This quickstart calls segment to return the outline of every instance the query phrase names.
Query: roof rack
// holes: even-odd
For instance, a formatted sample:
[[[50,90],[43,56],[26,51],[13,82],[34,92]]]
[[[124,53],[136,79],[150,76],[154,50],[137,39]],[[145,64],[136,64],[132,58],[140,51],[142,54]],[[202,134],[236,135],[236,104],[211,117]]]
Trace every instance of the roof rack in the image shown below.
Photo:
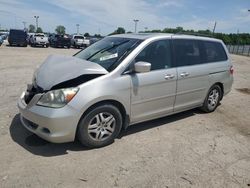
[[[175,35],[191,35],[195,36],[208,37],[213,38],[214,37],[213,34],[204,34],[189,32],[183,32],[179,31],[181,32],[175,33]]]

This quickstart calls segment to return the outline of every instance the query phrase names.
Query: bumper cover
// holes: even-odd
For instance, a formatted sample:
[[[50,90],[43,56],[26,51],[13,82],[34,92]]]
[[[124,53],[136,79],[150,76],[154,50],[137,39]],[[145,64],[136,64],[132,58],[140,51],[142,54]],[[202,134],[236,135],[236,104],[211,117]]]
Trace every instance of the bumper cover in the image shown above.
[[[46,42],[37,41],[33,43],[36,45],[49,45],[49,43],[47,42]]]
[[[74,141],[78,122],[80,118],[80,113],[68,105],[62,108],[56,109],[39,106],[35,105],[41,96],[35,95],[33,99],[27,105],[24,100],[24,92],[18,101],[18,107],[21,115],[20,118],[23,126],[27,129],[42,138],[50,142],[57,143],[61,143],[70,142]]]

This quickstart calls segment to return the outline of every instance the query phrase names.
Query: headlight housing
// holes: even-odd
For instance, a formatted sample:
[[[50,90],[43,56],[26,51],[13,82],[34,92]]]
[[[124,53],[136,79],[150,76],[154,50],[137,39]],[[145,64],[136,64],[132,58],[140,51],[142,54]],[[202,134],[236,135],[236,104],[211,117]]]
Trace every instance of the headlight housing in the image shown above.
[[[66,104],[72,100],[79,90],[79,88],[75,87],[77,88],[71,88],[55,90],[49,91],[43,95],[37,103],[37,105],[54,108],[61,108],[66,105]]]

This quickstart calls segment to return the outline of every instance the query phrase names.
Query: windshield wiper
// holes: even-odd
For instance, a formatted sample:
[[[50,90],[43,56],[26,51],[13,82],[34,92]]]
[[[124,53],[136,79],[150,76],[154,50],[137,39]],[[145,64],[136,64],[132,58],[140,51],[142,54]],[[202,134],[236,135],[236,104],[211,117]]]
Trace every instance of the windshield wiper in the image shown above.
[[[103,53],[114,48],[126,43],[130,41],[128,40],[126,40],[120,43],[112,45],[114,46],[104,48],[96,52],[86,59],[86,60],[90,60],[92,58],[96,55],[100,53]]]

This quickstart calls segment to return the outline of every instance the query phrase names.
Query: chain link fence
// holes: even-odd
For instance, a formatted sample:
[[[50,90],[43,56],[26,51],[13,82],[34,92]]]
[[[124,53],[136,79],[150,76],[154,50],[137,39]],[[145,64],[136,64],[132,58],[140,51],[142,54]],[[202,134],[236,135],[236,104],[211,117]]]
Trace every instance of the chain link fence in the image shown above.
[[[228,49],[229,52],[233,54],[241,55],[250,56],[250,45],[226,45]]]

